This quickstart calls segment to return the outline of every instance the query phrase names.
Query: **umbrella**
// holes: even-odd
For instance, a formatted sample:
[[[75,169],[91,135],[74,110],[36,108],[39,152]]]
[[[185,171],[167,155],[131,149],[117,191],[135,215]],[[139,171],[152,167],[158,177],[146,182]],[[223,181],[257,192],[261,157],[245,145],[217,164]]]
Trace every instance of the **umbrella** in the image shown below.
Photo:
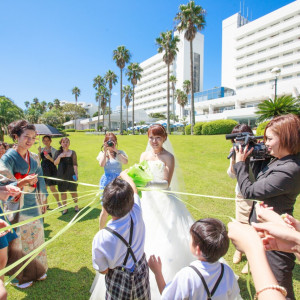
[[[49,125],[43,124],[34,124],[34,125],[36,129],[37,135],[42,135],[57,136],[61,136],[64,134],[62,134],[55,128]]]

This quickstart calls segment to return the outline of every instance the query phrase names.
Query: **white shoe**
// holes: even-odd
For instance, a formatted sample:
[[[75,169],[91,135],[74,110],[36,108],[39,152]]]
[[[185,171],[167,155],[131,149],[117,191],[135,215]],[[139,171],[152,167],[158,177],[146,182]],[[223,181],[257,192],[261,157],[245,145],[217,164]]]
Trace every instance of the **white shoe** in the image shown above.
[[[31,281],[26,283],[20,284],[13,284],[14,286],[21,289],[25,289],[32,286],[33,285],[33,281]]]
[[[41,281],[46,280],[47,276],[46,272],[45,274],[36,280]]]

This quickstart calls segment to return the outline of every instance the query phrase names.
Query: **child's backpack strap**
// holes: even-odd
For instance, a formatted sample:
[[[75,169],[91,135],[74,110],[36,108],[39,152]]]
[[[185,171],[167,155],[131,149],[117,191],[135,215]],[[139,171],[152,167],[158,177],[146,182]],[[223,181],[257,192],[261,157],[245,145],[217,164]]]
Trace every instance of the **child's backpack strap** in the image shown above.
[[[126,246],[128,250],[127,251],[125,258],[123,262],[123,265],[125,268],[129,255],[130,254],[135,264],[137,262],[136,258],[132,249],[131,246],[133,235],[133,225],[134,227],[133,221],[131,216],[129,217],[131,218],[130,231],[129,242],[128,242],[117,232],[108,227],[103,228],[105,229],[113,234],[119,238]]]
[[[198,274],[201,279],[208,296],[208,298],[206,299],[211,300],[212,298],[212,297],[217,289],[217,288],[219,285],[224,273],[224,266],[222,262],[221,264],[221,272],[211,292],[209,290],[205,280],[203,276],[199,270],[194,266],[190,265],[191,268]]]

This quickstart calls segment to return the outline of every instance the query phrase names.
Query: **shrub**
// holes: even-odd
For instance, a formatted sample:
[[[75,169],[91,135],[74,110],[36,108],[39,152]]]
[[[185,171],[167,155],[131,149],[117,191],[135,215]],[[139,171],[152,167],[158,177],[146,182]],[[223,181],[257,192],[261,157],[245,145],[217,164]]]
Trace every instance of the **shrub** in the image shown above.
[[[75,129],[64,129],[63,132],[75,132]]]
[[[185,133],[186,135],[190,135],[191,133],[191,125],[187,125],[185,128]]]
[[[260,136],[263,135],[264,135],[265,128],[270,121],[267,121],[260,123],[257,128],[256,131],[256,135]]]
[[[202,127],[202,134],[207,135],[226,134],[227,134],[231,133],[232,129],[239,123],[233,120],[217,120],[215,121],[206,122]]]
[[[197,122],[194,126],[194,134],[197,135],[201,135],[202,130],[202,126],[207,122]]]

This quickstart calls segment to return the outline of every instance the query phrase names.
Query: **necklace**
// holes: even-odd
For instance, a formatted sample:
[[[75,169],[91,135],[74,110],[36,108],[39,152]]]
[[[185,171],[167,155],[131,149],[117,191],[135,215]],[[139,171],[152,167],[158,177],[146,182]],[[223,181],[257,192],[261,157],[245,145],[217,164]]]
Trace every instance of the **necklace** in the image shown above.
[[[162,150],[157,153],[156,154],[153,150],[152,152],[153,156],[157,158],[158,156],[159,155],[163,153],[164,152],[164,148],[162,148]]]

